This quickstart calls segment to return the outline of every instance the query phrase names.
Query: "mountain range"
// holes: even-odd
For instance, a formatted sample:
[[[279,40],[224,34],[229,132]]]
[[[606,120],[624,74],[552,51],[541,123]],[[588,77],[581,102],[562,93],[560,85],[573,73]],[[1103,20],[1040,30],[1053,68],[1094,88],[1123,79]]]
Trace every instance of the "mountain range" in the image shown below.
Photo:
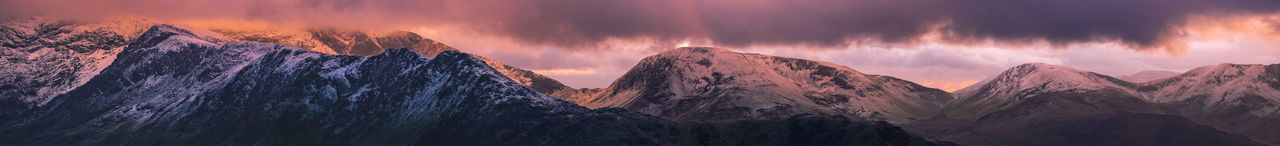
[[[872,121],[886,121],[934,139],[950,141],[968,145],[1277,145],[1274,125],[1276,104],[1280,99],[1273,85],[1280,85],[1280,73],[1273,69],[1276,65],[1244,65],[1226,64],[1195,69],[1183,74],[1145,83],[1135,83],[1105,75],[1062,66],[1039,63],[1030,63],[1017,66],[955,94],[951,94],[887,76],[862,74],[847,67],[821,62],[756,54],[739,53],[719,48],[691,47],[675,49],[646,58],[607,88],[587,90],[589,95],[572,96],[566,100],[591,108],[615,107],[680,121],[705,121],[751,119],[778,119],[797,114],[837,115]],[[1168,100],[1162,98],[1182,96],[1181,100]]]
[[[5,39],[0,41],[6,49],[0,50],[0,58],[4,59],[3,65],[11,67],[0,70],[0,81],[6,84],[0,86],[0,105],[6,105],[0,113],[0,119],[43,105],[54,96],[64,93],[85,83],[113,61],[126,45],[149,27],[160,23],[144,18],[115,18],[110,21],[70,21],[37,16],[14,19],[5,19],[0,26],[0,33]],[[239,30],[211,28],[205,35],[227,41],[240,41],[279,44],[297,47],[321,53],[366,56],[378,54],[386,48],[405,48],[429,57],[445,51],[460,51],[442,43],[422,37],[414,33],[401,31],[384,33],[374,33],[330,28],[251,30]],[[578,91],[550,78],[530,71],[506,65],[495,60],[473,55],[517,82],[533,88],[537,91],[554,95],[567,95]]]
[[[950,140],[969,145],[1260,145],[1255,142],[1267,142],[1273,138],[1260,134],[1246,134],[1242,131],[1220,130],[1228,127],[1205,126],[1202,121],[1184,116],[1198,111],[1179,111],[1173,109],[1179,106],[1157,102],[1141,91],[1152,85],[1132,83],[1108,76],[1067,67],[1037,63],[1013,67],[972,91],[960,94],[960,98],[943,109],[946,117],[920,125],[912,130],[941,139]],[[1012,141],[1007,137],[1027,137]]]
[[[861,145],[935,145],[931,142],[884,122],[862,122],[840,117],[799,116],[778,120],[749,120],[730,123],[676,122],[617,109],[589,109],[547,96],[511,80],[472,55],[454,51],[444,51],[431,58],[408,49],[390,49],[372,56],[331,55],[283,45],[231,41],[207,32],[192,31],[167,25],[156,25],[125,46],[113,62],[83,85],[51,99],[48,103],[3,122],[0,137],[10,144],[25,145],[171,145],[194,144],[261,145],[299,144],[318,145],[343,144],[405,145],[412,144],[441,145],[501,145],[524,144],[549,145],[591,145],[614,144],[647,145],[830,144]],[[773,137],[767,140],[753,137]]]
[[[168,145],[191,144],[255,145],[618,145],[949,145],[949,141],[964,145],[1280,145],[1280,74],[1280,65],[1228,64],[1201,67],[1185,72],[1144,72],[1118,78],[1064,66],[1036,63],[1021,64],[953,94],[890,76],[867,74],[834,63],[732,51],[713,47],[687,47],[673,49],[645,58],[606,88],[575,89],[543,75],[472,54],[410,32],[376,33],[328,28],[292,30],[254,30],[208,29],[167,25],[144,19],[95,22],[78,22],[32,17],[0,21],[0,56],[6,68],[0,71],[0,139],[19,145]]]

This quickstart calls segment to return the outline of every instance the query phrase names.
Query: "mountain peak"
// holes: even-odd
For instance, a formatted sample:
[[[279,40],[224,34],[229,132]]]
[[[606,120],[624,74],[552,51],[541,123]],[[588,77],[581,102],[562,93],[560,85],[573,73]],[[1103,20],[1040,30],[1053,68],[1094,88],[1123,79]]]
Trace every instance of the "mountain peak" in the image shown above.
[[[961,93],[961,98],[957,100],[956,104],[949,105],[945,110],[948,117],[962,119],[975,119],[988,113],[998,111],[1021,102],[1027,98],[1046,93],[1061,94],[1079,94],[1108,89],[1116,89],[1124,91],[1128,91],[1133,84],[1107,76],[1091,72],[1079,70],[1074,68],[1043,63],[1028,63],[1013,67],[980,85],[972,90]]]
[[[859,118],[889,121],[893,123],[908,123],[934,116],[942,104],[955,98],[944,91],[925,87],[907,81],[885,76],[863,74],[847,67],[825,62],[749,53],[741,53],[722,48],[704,47],[682,47],[645,58],[607,88],[590,98],[578,98],[574,102],[591,108],[618,107],[671,119],[686,120],[777,119],[801,113],[824,115],[840,115]]]
[[[1037,89],[1060,90],[1070,90],[1080,88],[1094,89],[1113,86],[1123,82],[1118,82],[1102,75],[1069,67],[1054,65],[1043,63],[1028,63],[1022,65],[1016,66],[1004,72],[995,78],[990,84],[1004,84],[1001,86],[1010,86],[1015,90]]]
[[[1092,83],[1099,75],[1088,71],[1084,71],[1069,67],[1036,62],[1038,63],[1027,63],[1012,67],[994,77],[988,78],[978,83],[957,91],[956,93],[970,93],[981,90],[990,84],[1005,84],[1004,86],[1014,87],[1018,90],[1030,88],[1034,86],[1051,84],[1068,86],[1073,85],[1095,85]]]
[[[662,52],[657,56],[683,56],[699,54],[713,54],[734,53],[738,53],[731,50],[722,48],[712,47],[682,47],[673,49]]]
[[[167,24],[158,24],[151,27],[127,46],[130,48],[151,48],[175,36],[180,36],[184,38],[188,38],[189,42],[195,42],[209,44],[224,43],[229,41],[220,38],[215,34],[204,32],[197,32]]]
[[[1218,65],[1198,67],[1187,72],[1188,75],[1236,75],[1250,73],[1261,73],[1265,65],[1255,64],[1239,64],[1223,63]]]
[[[138,37],[135,42],[128,45],[137,48],[147,48],[153,46],[157,44],[161,41],[163,41],[174,35],[187,36],[196,36],[189,31],[175,27],[171,25],[165,24],[159,24],[151,27],[146,30],[142,35]]]
[[[1077,73],[1085,71],[1083,71],[1073,68],[1064,66],[1054,65],[1045,63],[1041,63],[1037,62],[1038,63],[1027,63],[1013,67],[1011,70],[1019,70],[1042,71],[1062,71],[1077,72]]]

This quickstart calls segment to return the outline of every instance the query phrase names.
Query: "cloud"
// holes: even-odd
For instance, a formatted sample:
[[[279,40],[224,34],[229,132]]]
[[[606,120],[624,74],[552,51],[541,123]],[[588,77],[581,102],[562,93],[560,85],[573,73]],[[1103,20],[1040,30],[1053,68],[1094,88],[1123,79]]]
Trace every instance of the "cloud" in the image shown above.
[[[1185,35],[1181,28],[1188,24],[1189,17],[1197,15],[1238,15],[1275,13],[1280,10],[1280,1],[1270,0],[1018,0],[860,0],[838,1],[812,0],[744,0],[740,1],[708,0],[398,0],[202,0],[181,1],[161,0],[3,0],[5,11],[20,10],[78,15],[126,14],[175,18],[231,18],[350,27],[381,28],[413,25],[442,27],[451,26],[469,31],[514,38],[525,43],[554,45],[569,48],[590,48],[607,39],[643,38],[667,42],[678,42],[686,40],[708,40],[717,46],[736,47],[759,45],[809,45],[838,47],[850,44],[850,40],[865,40],[890,43],[915,43],[932,33],[954,42],[986,41],[1015,42],[1043,41],[1053,44],[1070,44],[1086,42],[1113,41],[1132,49],[1185,49],[1185,44],[1178,39]]]
[[[1065,65],[1107,74],[1123,75],[1143,70],[1167,70],[1182,71],[1199,66],[1226,62],[1241,63],[1280,63],[1280,51],[1280,1],[1272,0],[853,0],[839,1],[817,0],[441,0],[36,0],[0,0],[0,17],[38,14],[85,18],[126,15],[176,20],[239,20],[296,26],[323,26],[373,30],[406,29],[473,53],[489,57],[517,67],[542,71],[575,87],[604,87],[645,56],[678,46],[716,46],[775,55],[826,61],[844,65],[866,73],[889,75],[923,83],[932,82],[936,87],[949,88],[991,76],[1011,66],[1031,62]],[[1174,56],[1148,53],[1158,51],[1180,54]]]

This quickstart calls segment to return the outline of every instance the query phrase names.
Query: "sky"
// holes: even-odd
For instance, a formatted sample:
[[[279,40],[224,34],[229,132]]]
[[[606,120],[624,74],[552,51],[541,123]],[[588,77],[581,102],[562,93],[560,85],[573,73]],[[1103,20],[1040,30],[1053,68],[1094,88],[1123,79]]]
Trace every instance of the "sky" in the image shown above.
[[[1125,75],[1145,70],[1185,71],[1195,67],[1225,63],[1280,64],[1280,1],[1272,0],[852,0],[840,1],[818,0],[250,0],[0,0],[0,16],[14,16],[38,14],[85,18],[125,15],[175,20],[230,19],[299,27],[323,26],[376,31],[409,30],[469,52],[492,58],[511,65],[548,75],[573,87],[594,88],[605,87],[645,56],[682,46],[710,46],[748,52],[832,62],[866,73],[894,76],[944,90],[958,89],[1022,63],[1039,62],[1061,65],[1112,75]]]

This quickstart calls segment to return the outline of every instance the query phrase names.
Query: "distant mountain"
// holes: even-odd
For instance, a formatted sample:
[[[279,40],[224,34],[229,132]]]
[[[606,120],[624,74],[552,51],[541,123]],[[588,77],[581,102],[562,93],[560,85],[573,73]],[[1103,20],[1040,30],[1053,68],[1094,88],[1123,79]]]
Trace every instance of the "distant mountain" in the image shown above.
[[[565,99],[591,108],[618,107],[675,120],[781,119],[798,114],[838,115],[870,120],[887,121],[891,123],[907,123],[936,116],[939,109],[953,98],[949,93],[888,76],[862,74],[852,69],[830,63],[764,55],[739,53],[719,48],[693,47],[671,50],[646,58],[607,88],[601,89],[584,97],[578,97]]]
[[[1259,145],[1248,138],[1200,125],[1194,121],[1180,116],[1174,111],[1143,96],[1137,91],[1138,85],[1100,74],[1059,66],[1040,63],[1034,63],[1016,66],[1000,74],[974,91],[963,93],[961,97],[944,108],[945,118],[968,121],[957,127],[950,127],[949,132],[918,130],[938,138],[968,145]]]
[[[1243,134],[1263,143],[1280,146],[1280,119],[1280,64],[1265,65],[1251,64],[1221,64],[1212,66],[1199,67],[1182,74],[1168,78],[1145,83],[1138,89],[1143,96],[1153,101],[1177,110],[1179,114],[1203,124],[1212,126],[1230,132]]]
[[[1106,89],[1127,91],[1133,84],[1103,75],[1062,66],[1051,65],[1042,63],[1030,63],[1013,67],[981,85],[973,85],[978,87],[973,91],[962,93],[955,103],[949,105],[944,110],[949,118],[960,119],[975,119],[989,113],[1007,108],[1029,97],[1040,93],[1063,92],[1086,92]]]
[[[1142,83],[1151,81],[1175,76],[1181,73],[1178,72],[1165,71],[1142,71],[1131,75],[1121,76],[1117,78],[1127,81],[1138,83]]]
[[[856,122],[841,117],[799,116],[776,120],[754,120],[720,123],[675,122],[610,108],[592,110],[546,96],[511,80],[471,55],[454,51],[445,51],[432,58],[407,49],[391,49],[369,57],[324,54],[284,45],[238,42],[166,25],[157,25],[128,44],[112,63],[82,86],[53,98],[48,104],[0,124],[0,140],[13,145],[407,145],[781,145],[936,145],[883,122]]]

